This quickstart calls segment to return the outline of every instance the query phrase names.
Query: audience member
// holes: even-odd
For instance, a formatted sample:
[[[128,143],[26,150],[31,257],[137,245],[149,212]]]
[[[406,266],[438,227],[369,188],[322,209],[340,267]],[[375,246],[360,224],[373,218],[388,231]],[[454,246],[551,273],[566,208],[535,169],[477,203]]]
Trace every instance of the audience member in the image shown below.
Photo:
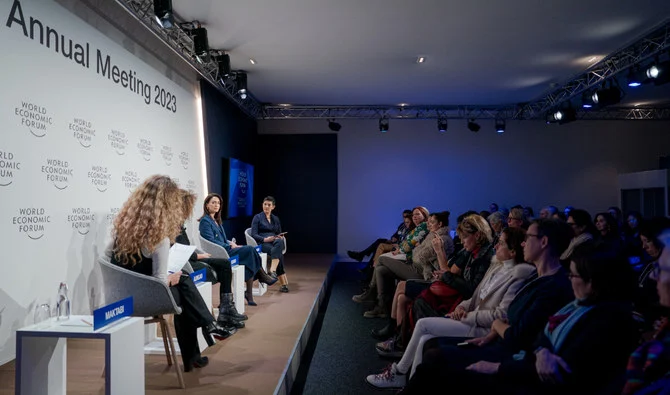
[[[623,243],[620,230],[619,229],[618,223],[614,217],[608,212],[602,212],[595,215],[594,222],[595,226],[599,234],[599,241],[602,246],[602,249],[609,251],[614,255],[620,255],[623,251]]]
[[[523,209],[518,207],[516,208],[512,208],[507,219],[507,223],[508,227],[515,228],[520,228],[527,229],[528,225]]]
[[[507,224],[507,218],[503,216],[502,212],[496,212],[487,217],[486,217],[489,224],[491,226],[493,239],[492,243],[496,245],[500,235]]]
[[[393,249],[393,245],[403,241],[406,236],[415,226],[411,220],[412,210],[404,210],[402,214],[403,221],[397,228],[397,229],[390,238],[386,239],[382,238],[378,239],[365,249],[361,251],[347,251],[347,255],[351,258],[360,262],[367,256],[375,253],[380,245],[386,244],[383,253],[391,251]],[[374,258],[370,261],[374,261]]]
[[[656,280],[650,275],[658,265],[658,260],[665,246],[661,241],[660,237],[664,230],[670,228],[670,220],[664,217],[656,217],[642,223],[639,229],[641,242],[646,255],[643,268],[637,279],[637,283],[638,287],[635,302],[636,310],[644,316],[649,326],[658,319],[661,314],[658,303],[658,296]]]
[[[631,210],[626,217],[626,221],[623,226],[624,242],[624,253],[630,260],[631,264],[643,264],[642,260],[644,256],[644,252],[642,246],[639,231],[643,221],[642,215],[638,212]]]
[[[552,218],[555,214],[559,212],[557,207],[555,206],[551,205],[545,207],[540,210],[540,214],[539,217],[543,219],[545,219]]]
[[[497,212],[499,209],[499,207],[497,203],[491,203],[489,207],[489,211],[492,213]]]
[[[567,219],[567,224],[571,226],[573,231],[574,236],[570,243],[570,244],[561,257],[562,260],[567,260],[577,246],[586,243],[592,244],[596,242],[595,238],[598,234],[597,230],[590,215],[587,211],[580,209],[572,209]]]

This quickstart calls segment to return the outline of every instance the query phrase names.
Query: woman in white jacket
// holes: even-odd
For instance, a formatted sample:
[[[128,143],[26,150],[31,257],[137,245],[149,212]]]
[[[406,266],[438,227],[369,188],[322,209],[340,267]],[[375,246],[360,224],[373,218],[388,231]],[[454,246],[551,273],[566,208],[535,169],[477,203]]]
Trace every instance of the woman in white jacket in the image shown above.
[[[505,319],[507,308],[518,291],[528,279],[535,274],[535,266],[523,263],[523,250],[522,243],[525,238],[525,231],[520,228],[505,228],[496,245],[496,254],[490,267],[471,298],[460,303],[453,312],[445,317],[429,317],[418,320],[402,359],[380,374],[367,376],[367,381],[378,388],[397,388],[405,386],[407,373],[413,373],[415,367],[421,363],[424,342],[435,337],[477,337],[487,335],[494,319]]]

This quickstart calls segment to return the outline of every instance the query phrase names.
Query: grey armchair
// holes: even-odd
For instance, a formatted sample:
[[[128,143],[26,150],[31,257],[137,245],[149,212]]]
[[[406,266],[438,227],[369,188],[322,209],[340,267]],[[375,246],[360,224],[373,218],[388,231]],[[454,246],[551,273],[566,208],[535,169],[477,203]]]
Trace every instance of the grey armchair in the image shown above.
[[[172,335],[164,315],[173,314],[179,314],[183,311],[175,302],[167,285],[153,277],[136,273],[111,263],[108,257],[102,256],[98,261],[101,267],[104,287],[104,301],[106,305],[128,297],[133,297],[133,316],[145,317],[144,324],[159,323],[165,348],[168,366],[174,365],[177,375],[180,387],[185,388],[182,372],[177,359]]]
[[[255,247],[258,245],[256,241],[251,235],[251,228],[247,228],[244,233],[245,233],[245,237],[247,242],[247,245]],[[286,254],[287,248],[287,241],[285,235],[284,237],[284,247],[282,253],[282,254]]]
[[[228,253],[224,248],[217,244],[209,241],[204,238],[199,234],[199,238],[202,250],[203,250],[207,253],[211,254],[212,258],[216,258],[231,259]]]

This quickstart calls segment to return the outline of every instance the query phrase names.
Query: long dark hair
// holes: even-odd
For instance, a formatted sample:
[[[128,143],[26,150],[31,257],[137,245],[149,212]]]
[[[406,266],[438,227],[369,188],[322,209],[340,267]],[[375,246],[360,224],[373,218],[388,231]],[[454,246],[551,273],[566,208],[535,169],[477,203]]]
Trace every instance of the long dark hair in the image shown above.
[[[220,204],[220,208],[218,212],[214,214],[214,219],[217,224],[220,225],[222,224],[221,215],[222,208],[223,204],[223,201],[221,195],[214,193],[210,193],[205,199],[203,205],[203,215],[197,220],[199,221],[206,216],[207,216],[211,215],[208,213],[207,205],[211,200],[212,198],[217,197],[219,200]]]
[[[515,264],[524,263],[523,245],[522,244],[525,240],[526,231],[521,228],[504,228],[501,233],[506,235],[507,239],[507,246],[509,250],[515,252],[514,260]]]
[[[570,261],[575,263],[575,269],[583,281],[590,282],[593,292],[584,303],[591,304],[599,302],[616,301],[631,301],[632,299],[635,287],[635,278],[630,265],[624,257],[595,247],[591,244],[587,244],[576,247],[570,257]]]

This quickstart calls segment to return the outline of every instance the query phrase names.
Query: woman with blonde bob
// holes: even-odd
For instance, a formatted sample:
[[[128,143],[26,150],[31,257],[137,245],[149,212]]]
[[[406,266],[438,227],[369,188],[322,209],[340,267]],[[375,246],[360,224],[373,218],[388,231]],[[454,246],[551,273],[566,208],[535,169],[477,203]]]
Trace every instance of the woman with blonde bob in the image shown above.
[[[167,284],[176,302],[182,309],[182,313],[174,316],[174,323],[185,371],[203,367],[208,364],[207,357],[201,357],[197,340],[197,328],[201,328],[209,347],[214,344],[214,339],[225,339],[233,333],[218,325],[211,314],[189,275],[180,272],[168,273],[168,258],[170,246],[179,234],[181,224],[186,220],[183,205],[183,198],[185,191],[179,188],[173,180],[164,175],[153,175],[135,189],[123,206],[115,219],[112,234],[113,241],[105,251],[112,263],[137,273],[154,277]]]

